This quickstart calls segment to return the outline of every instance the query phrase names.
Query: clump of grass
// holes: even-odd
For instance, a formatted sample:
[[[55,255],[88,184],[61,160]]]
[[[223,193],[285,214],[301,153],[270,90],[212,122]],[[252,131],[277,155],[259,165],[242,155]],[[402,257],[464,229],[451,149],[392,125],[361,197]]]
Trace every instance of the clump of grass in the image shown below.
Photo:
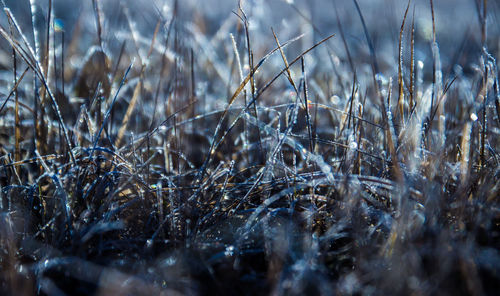
[[[214,11],[202,1],[31,1],[25,3],[2,0],[0,72],[0,153],[0,291],[1,295],[229,294],[346,294],[454,294],[494,295],[500,288],[499,130],[500,121],[498,4],[475,0],[477,15],[471,15],[468,1],[453,4],[466,20],[467,29],[449,16],[451,3],[344,1],[323,2],[280,1],[228,3],[227,13]]]

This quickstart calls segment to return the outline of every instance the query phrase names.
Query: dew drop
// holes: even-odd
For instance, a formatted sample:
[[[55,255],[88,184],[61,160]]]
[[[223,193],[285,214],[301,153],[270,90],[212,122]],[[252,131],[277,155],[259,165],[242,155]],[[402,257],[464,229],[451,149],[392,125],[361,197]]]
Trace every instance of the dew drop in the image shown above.
[[[340,102],[341,101],[339,96],[335,95],[334,95],[330,97],[330,102],[335,105],[339,104]]]

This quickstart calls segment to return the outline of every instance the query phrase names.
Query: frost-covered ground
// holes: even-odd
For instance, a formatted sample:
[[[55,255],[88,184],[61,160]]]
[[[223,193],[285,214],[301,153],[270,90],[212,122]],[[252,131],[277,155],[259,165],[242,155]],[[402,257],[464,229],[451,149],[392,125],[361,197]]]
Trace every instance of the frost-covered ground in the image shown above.
[[[500,100],[498,62],[500,55],[500,4],[496,1],[465,0],[405,1],[282,0],[258,1],[214,0],[117,1],[3,0],[0,21],[0,295],[241,295],[388,295],[496,295],[500,289],[500,155]]]

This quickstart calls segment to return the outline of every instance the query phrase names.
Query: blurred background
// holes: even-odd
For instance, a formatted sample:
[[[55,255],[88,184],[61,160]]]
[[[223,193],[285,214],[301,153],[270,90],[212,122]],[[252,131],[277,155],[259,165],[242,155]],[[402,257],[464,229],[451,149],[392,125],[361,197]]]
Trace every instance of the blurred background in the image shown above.
[[[339,22],[342,26],[347,43],[353,51],[361,51],[367,46],[362,26],[354,1],[337,0],[247,0],[241,2],[250,22],[250,32],[257,48],[270,48],[274,43],[271,28],[275,30],[279,38],[284,41],[300,34],[306,34],[302,42],[304,48],[331,34],[338,34],[329,43],[337,56],[344,58],[344,48],[339,33]],[[162,19],[166,22],[171,19],[175,4],[173,0],[163,1],[153,0],[129,1],[110,0],[98,2],[101,9],[103,30],[102,37],[111,54],[115,54],[124,40],[130,37],[129,21],[133,23],[144,41],[143,47],[147,48],[148,42],[152,36],[157,20]],[[437,40],[440,45],[444,65],[451,59],[460,47],[480,47],[480,31],[479,0],[434,0]],[[229,41],[229,33],[234,33],[240,20],[235,14],[238,10],[238,0],[184,0],[178,2],[179,23],[183,32],[190,35],[194,32],[202,33],[212,41],[217,40]],[[407,3],[406,1],[390,0],[357,0],[361,9],[376,50],[382,55],[397,58],[397,48],[399,31]],[[72,36],[79,39],[79,43],[83,49],[96,43],[96,29],[92,1],[62,0],[53,0],[54,9],[53,17],[61,21],[67,36],[66,42],[71,43]],[[421,60],[428,56],[429,43],[432,38],[432,30],[430,1],[418,0],[411,1],[407,22],[408,28],[415,14],[416,43]],[[30,0],[5,0],[5,4],[11,9],[30,40],[32,40],[30,10]],[[499,36],[499,1],[488,1],[488,32],[490,36]],[[44,21],[48,15],[49,0],[33,0],[37,9],[37,26],[42,30],[46,25]],[[488,45],[490,52],[498,53],[498,38],[489,38]],[[84,36],[72,34],[76,27]],[[6,18],[2,17],[0,22],[5,26]]]

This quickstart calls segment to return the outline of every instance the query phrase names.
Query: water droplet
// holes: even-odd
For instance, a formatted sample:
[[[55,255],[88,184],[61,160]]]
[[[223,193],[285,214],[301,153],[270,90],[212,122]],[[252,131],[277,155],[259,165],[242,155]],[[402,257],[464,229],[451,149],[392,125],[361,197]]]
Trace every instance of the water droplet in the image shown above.
[[[478,119],[477,115],[474,113],[473,112],[470,116],[470,119],[473,121],[477,121]]]
[[[330,97],[330,102],[335,105],[340,103],[340,101],[341,101],[339,96],[335,95],[334,95]]]
[[[349,144],[350,149],[357,149],[358,147],[358,146],[357,142],[353,141]]]

